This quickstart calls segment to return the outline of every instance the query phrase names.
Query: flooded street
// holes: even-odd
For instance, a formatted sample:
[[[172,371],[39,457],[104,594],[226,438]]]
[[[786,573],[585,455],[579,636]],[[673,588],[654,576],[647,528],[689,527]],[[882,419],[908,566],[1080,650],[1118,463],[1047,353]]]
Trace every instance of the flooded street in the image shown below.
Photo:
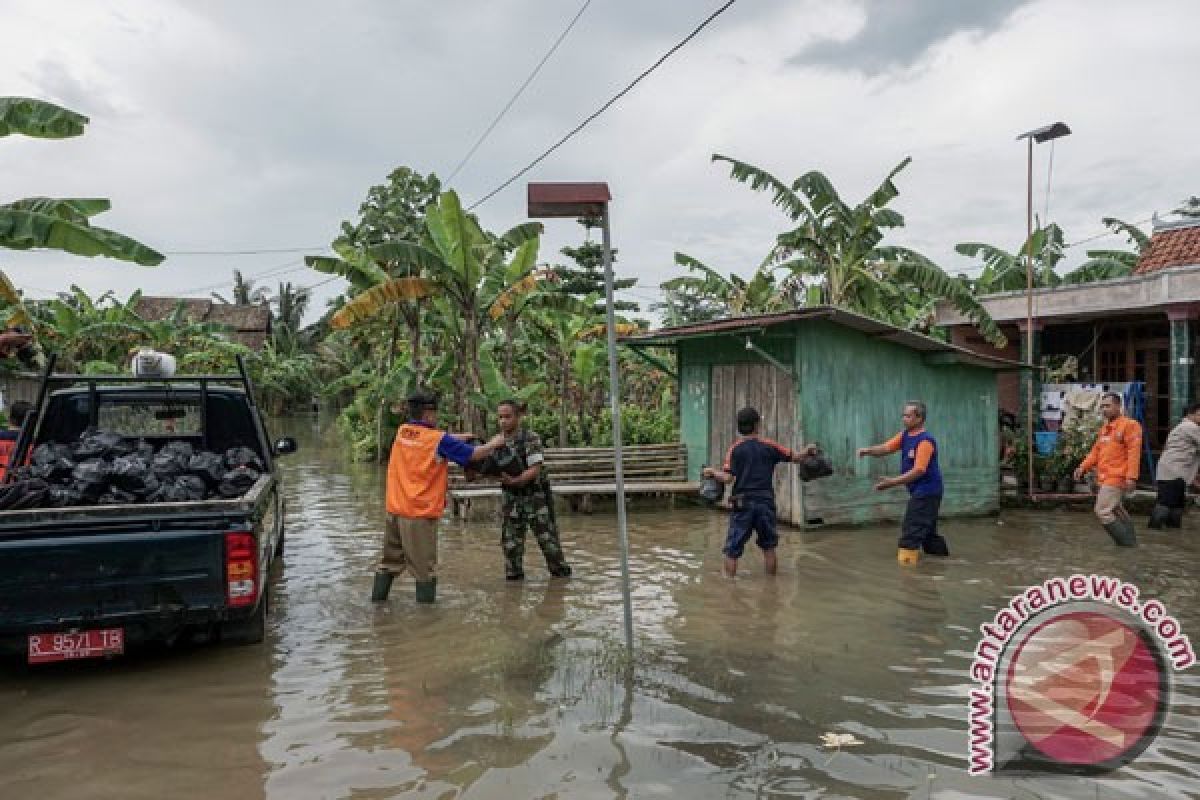
[[[1018,590],[1049,577],[1094,572],[1121,577],[1161,600],[1195,642],[1200,641],[1200,513],[1192,513],[1181,533],[1138,532],[1144,545],[1135,551],[1118,551],[1086,513],[1006,513],[1003,517],[943,523],[954,557],[903,571],[896,566],[894,528],[783,533],[778,577],[767,578],[752,547],[736,582],[719,575],[725,515],[689,506],[672,511],[635,502],[630,512],[631,565],[639,652],[631,679],[620,666],[621,610],[614,516],[564,515],[560,520],[575,578],[551,581],[533,541],[527,542],[525,583],[504,581],[497,523],[443,523],[437,605],[416,607],[411,579],[398,580],[387,606],[374,606],[367,597],[380,542],[382,473],[376,466],[350,464],[331,430],[316,431],[312,419],[292,419],[274,427],[301,440],[301,452],[285,461],[288,549],[275,581],[268,642],[260,647],[193,646],[137,653],[118,660],[29,669],[9,663],[0,672],[0,797],[77,798],[736,798],[1199,797],[1200,779],[1200,670],[1175,675],[1173,707],[1157,740],[1136,762],[1105,778],[971,778],[965,771],[968,671],[980,626]],[[864,744],[834,753],[819,744],[823,732],[854,733]]]

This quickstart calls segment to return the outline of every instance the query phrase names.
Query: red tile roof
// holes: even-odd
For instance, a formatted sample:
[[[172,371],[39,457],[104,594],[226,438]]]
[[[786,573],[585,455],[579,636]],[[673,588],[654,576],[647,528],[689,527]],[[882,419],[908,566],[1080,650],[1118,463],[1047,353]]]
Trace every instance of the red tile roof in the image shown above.
[[[1200,221],[1193,225],[1164,228],[1154,232],[1147,250],[1139,259],[1134,274],[1145,274],[1173,267],[1190,266],[1200,267]]]

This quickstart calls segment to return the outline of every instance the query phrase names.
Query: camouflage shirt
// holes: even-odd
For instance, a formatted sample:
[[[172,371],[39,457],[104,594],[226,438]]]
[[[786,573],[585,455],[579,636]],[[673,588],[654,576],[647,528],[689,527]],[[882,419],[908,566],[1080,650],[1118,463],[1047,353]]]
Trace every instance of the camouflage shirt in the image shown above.
[[[518,488],[505,487],[503,490],[505,503],[541,495],[543,489],[548,483],[545,461],[544,449],[539,435],[522,427],[512,436],[506,438],[507,447],[520,466],[522,472],[535,465],[542,466],[538,477],[525,486]]]

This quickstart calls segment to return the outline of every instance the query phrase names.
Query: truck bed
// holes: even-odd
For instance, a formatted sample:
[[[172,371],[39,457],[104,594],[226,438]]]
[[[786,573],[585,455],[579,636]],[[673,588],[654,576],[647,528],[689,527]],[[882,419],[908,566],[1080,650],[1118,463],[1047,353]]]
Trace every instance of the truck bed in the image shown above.
[[[195,515],[209,515],[218,514],[243,515],[255,509],[261,495],[273,481],[271,474],[263,474],[245,494],[237,498],[167,503],[145,503],[110,505],[96,505],[56,508],[0,511],[0,538],[20,534],[29,534],[49,528],[56,530],[75,524],[97,523],[101,527],[108,519],[123,526],[135,520],[150,519],[183,518]]]

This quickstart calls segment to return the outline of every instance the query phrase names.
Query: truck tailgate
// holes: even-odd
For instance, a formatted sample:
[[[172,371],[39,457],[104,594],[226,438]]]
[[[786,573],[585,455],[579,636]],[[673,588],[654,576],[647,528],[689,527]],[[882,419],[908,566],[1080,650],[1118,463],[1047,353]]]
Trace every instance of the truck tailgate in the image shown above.
[[[202,529],[131,532],[127,530],[88,531],[65,526],[53,535],[0,538],[0,633],[18,633],[79,627],[149,623],[157,625],[182,625],[221,607],[224,599],[224,541],[221,529]]]

